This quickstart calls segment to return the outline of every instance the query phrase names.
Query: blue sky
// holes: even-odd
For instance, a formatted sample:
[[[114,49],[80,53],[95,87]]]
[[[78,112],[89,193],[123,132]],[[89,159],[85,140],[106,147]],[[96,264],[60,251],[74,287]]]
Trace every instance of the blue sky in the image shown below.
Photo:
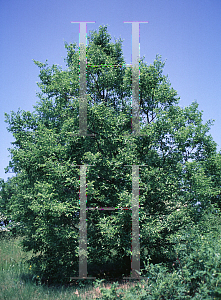
[[[203,110],[203,121],[210,119],[215,119],[215,123],[212,127],[210,133],[218,146],[218,152],[221,148],[221,61],[220,57],[221,51],[221,0],[165,0],[119,1],[57,0],[40,0],[36,1],[24,0],[0,0],[0,129],[0,178],[5,178],[15,175],[11,173],[5,174],[4,168],[8,165],[10,159],[7,148],[11,147],[10,143],[14,140],[12,134],[6,131],[7,125],[4,121],[4,112],[17,111],[19,107],[24,110],[33,111],[33,107],[38,99],[36,95],[39,70],[32,60],[33,59],[43,62],[47,59],[50,66],[54,63],[65,67],[64,59],[67,55],[64,46],[65,41],[69,43],[79,41],[79,24],[71,24],[71,21],[96,21],[96,24],[88,24],[87,30],[98,30],[100,25],[109,25],[108,30],[113,37],[124,39],[123,48],[126,63],[131,63],[131,24],[124,24],[124,21],[149,21],[149,24],[140,24],[140,55],[145,56],[145,60],[148,64],[153,62],[156,54],[161,54],[163,60],[167,59],[163,74],[168,74],[172,87],[177,90],[181,100],[179,106],[184,107],[190,105],[195,99],[199,105],[199,110]]]

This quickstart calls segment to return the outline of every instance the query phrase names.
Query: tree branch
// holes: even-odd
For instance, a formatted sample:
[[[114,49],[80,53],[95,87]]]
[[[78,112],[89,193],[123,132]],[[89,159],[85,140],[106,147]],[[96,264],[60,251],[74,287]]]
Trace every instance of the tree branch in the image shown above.
[[[98,83],[93,74],[91,72],[91,75],[93,78],[97,87],[98,91],[100,95],[100,98],[102,98],[102,95],[100,90],[99,87]]]

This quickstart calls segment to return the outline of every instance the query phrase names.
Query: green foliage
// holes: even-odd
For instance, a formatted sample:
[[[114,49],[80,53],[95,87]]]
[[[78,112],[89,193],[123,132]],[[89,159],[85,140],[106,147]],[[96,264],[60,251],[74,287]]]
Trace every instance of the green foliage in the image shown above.
[[[34,108],[34,113],[21,111],[5,114],[9,132],[13,134],[15,141],[10,151],[12,158],[7,170],[12,169],[16,174],[12,181],[6,182],[3,190],[13,185],[13,193],[2,194],[1,203],[2,207],[7,203],[4,210],[10,212],[10,216],[24,236],[23,246],[26,251],[32,251],[36,254],[30,262],[34,273],[45,281],[58,282],[66,282],[70,276],[78,276],[79,225],[79,169],[77,165],[88,164],[93,166],[87,168],[87,207],[131,207],[132,180],[131,167],[124,165],[147,165],[140,168],[140,223],[141,259],[142,265],[149,255],[154,264],[163,263],[169,269],[176,258],[176,241],[173,237],[189,224],[199,224],[206,212],[220,208],[220,155],[216,153],[216,144],[208,133],[211,123],[202,124],[202,113],[198,111],[198,104],[194,102],[188,107],[182,108],[178,106],[179,99],[175,90],[171,87],[167,76],[163,75],[164,63],[159,55],[149,67],[141,58],[140,65],[140,84],[141,132],[145,135],[139,136],[131,135],[131,108],[130,104],[131,86],[131,68],[125,65],[122,50],[122,40],[112,43],[106,27],[101,26],[98,33],[92,31],[87,50],[87,112],[88,132],[96,135],[83,137],[78,135],[79,129],[79,56],[76,44],[65,45],[67,52],[67,68],[63,70],[55,65],[51,66],[35,61],[40,70],[40,81],[38,85],[42,91],[38,95],[40,100]],[[130,271],[131,239],[131,210],[101,211],[95,210],[87,212],[88,265],[96,264],[99,268],[110,261],[121,270]]]
[[[171,268],[167,268],[164,264],[152,264],[149,257],[148,262],[145,267],[145,276],[149,277],[145,290],[149,296],[144,299],[220,299],[221,293],[221,260],[220,255],[221,251],[220,234],[220,214],[211,213],[207,212],[204,216],[201,222],[197,225],[190,224],[178,232],[174,238],[176,244],[175,248],[176,258]]]
[[[133,286],[130,284],[125,290],[125,286],[120,288],[118,283],[112,284],[110,288],[101,287],[102,280],[96,280],[93,289],[90,287],[85,288],[85,284],[80,284],[75,287],[61,287],[41,285],[36,274],[34,277],[31,272],[32,266],[26,262],[32,253],[23,253],[20,243],[22,239],[9,237],[0,238],[0,299],[28,299],[32,298],[41,299],[76,299],[80,297],[76,295],[76,287],[81,299],[91,299],[99,287],[101,294],[98,299],[137,299],[141,300],[152,299],[220,299],[221,294],[220,271],[220,250],[221,245],[220,240],[220,214],[214,213],[207,213],[197,227],[192,227],[191,224],[187,228],[183,228],[180,232],[174,239],[176,240],[176,252],[177,256],[172,268],[167,268],[163,263],[157,264],[150,263],[150,258],[146,260],[144,273],[145,277],[149,277],[149,280],[142,280]],[[89,297],[84,296],[86,291]]]

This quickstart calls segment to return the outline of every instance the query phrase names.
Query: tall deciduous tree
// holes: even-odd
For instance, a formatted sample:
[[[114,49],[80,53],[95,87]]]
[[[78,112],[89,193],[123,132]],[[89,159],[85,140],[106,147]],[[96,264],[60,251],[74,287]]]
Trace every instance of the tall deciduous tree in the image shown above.
[[[106,27],[101,26],[98,32],[91,32],[87,49],[87,123],[87,131],[95,135],[83,137],[78,135],[79,129],[79,54],[76,44],[66,44],[67,54],[65,70],[56,65],[49,67],[47,63],[34,61],[40,70],[40,81],[38,85],[42,91],[38,95],[40,100],[34,108],[34,112],[19,111],[6,114],[6,121],[9,125],[8,129],[15,138],[14,147],[10,149],[12,157],[9,167],[16,173],[17,189],[12,199],[13,218],[23,224],[25,238],[23,243],[26,250],[34,250],[38,255],[33,258],[32,263],[36,268],[36,274],[54,280],[63,280],[78,274],[79,224],[79,165],[85,164],[94,165],[87,168],[87,207],[130,207],[132,196],[132,169],[129,165],[143,165],[140,169],[140,242],[141,264],[150,255],[153,261],[170,263],[174,258],[172,236],[189,222],[197,222],[206,211],[212,209],[220,200],[218,185],[221,181],[214,179],[220,168],[220,161],[216,152],[216,144],[208,133],[211,123],[202,124],[202,113],[198,111],[198,105],[195,101],[188,107],[182,108],[178,106],[179,98],[176,91],[171,87],[168,77],[163,74],[164,63],[158,55],[152,64],[147,65],[142,57],[140,64],[140,110],[141,136],[131,135],[131,67],[126,67],[122,51],[122,41],[118,40],[113,43]],[[102,211],[94,210],[87,213],[88,264],[96,264],[105,265],[108,261],[117,262],[119,267],[130,269],[131,243],[131,210]]]

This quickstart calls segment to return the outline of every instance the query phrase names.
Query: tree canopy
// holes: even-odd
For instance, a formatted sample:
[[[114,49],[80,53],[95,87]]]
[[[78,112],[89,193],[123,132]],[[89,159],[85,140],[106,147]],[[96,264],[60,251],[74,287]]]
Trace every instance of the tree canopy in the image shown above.
[[[171,264],[175,256],[174,249],[173,236],[188,224],[198,222],[209,211],[220,208],[220,179],[221,157],[209,132],[212,121],[202,123],[202,115],[196,102],[185,108],[180,108],[178,93],[172,88],[167,75],[162,75],[165,63],[158,54],[152,64],[145,63],[144,58],[140,59],[140,120],[142,136],[131,135],[131,67],[126,66],[122,50],[122,39],[112,42],[106,26],[100,26],[98,31],[91,32],[87,49],[87,131],[95,136],[83,136],[77,135],[79,131],[79,50],[76,43],[64,45],[67,50],[66,65],[64,70],[57,65],[48,66],[47,62],[43,63],[34,60],[40,71],[38,85],[41,91],[38,95],[39,99],[32,112],[20,110],[5,114],[9,132],[13,134],[15,141],[10,149],[11,159],[7,170],[11,169],[17,174],[13,179],[13,194],[6,198],[12,219],[20,223],[20,230],[24,236],[24,250],[33,250],[36,255],[31,262],[37,273],[43,278],[59,281],[78,275],[79,225],[79,165],[87,164],[92,166],[87,167],[87,207],[113,207],[118,208],[131,206],[132,182],[132,165],[140,165],[139,178],[140,196],[140,248],[141,264],[149,255],[154,262],[163,262]],[[101,211],[87,211],[88,264],[103,265],[111,260],[128,272],[130,268],[131,244],[131,210]]]

